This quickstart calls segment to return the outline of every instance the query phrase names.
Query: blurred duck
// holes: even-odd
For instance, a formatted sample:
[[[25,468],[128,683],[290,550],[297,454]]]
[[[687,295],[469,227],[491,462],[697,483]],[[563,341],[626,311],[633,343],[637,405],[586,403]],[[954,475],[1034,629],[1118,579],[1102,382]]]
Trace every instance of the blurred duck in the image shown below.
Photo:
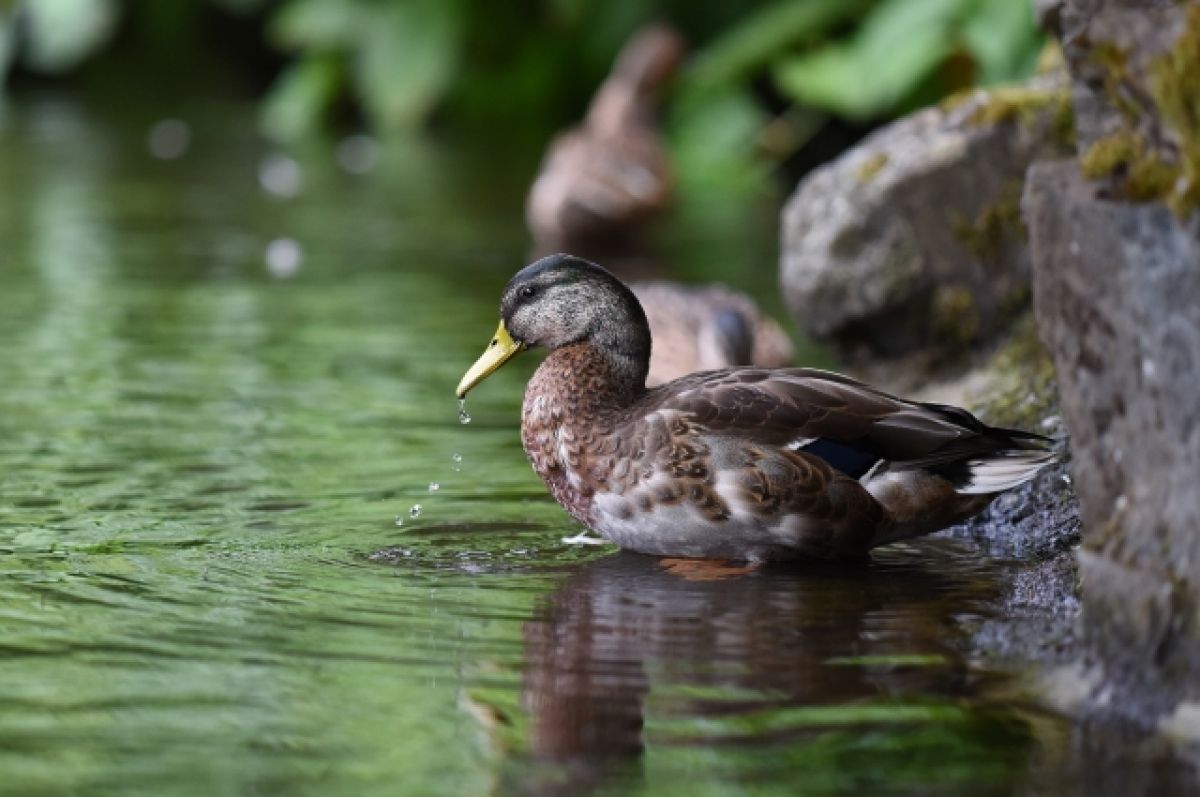
[[[631,288],[644,309],[654,343],[646,383],[650,388],[696,371],[718,369],[741,365],[780,367],[790,364],[793,354],[792,342],[776,322],[762,314],[750,298],[719,285],[689,287],[667,282],[656,281],[630,284]]]
[[[639,30],[621,51],[610,74],[594,96],[583,124],[559,135],[550,146],[529,195],[526,209],[528,226],[543,251],[576,243],[631,235],[647,220],[665,211],[672,199],[673,176],[655,124],[659,90],[674,74],[685,53],[683,39],[670,28],[657,23]]]
[[[559,135],[551,145],[528,197],[527,221],[541,255],[563,248],[617,254],[630,261],[628,247],[644,223],[666,210],[672,201],[673,177],[655,124],[660,88],[672,77],[684,55],[684,42],[675,31],[659,23],[639,29],[619,54],[611,74],[596,93],[583,124]],[[654,386],[694,371],[742,365],[784,366],[790,362],[793,348],[785,333],[746,297],[721,286],[691,287],[665,282],[634,282],[631,286],[645,309],[655,343],[647,384]],[[644,271],[645,262],[633,257],[637,265],[628,271]]]
[[[1018,430],[989,427],[961,408],[901,399],[843,375],[812,369],[746,367],[696,373],[650,389],[646,385],[652,338],[642,306],[629,288],[598,265],[565,254],[539,260],[515,274],[501,297],[499,327],[489,346],[456,388],[459,398],[525,348],[544,347],[551,350],[526,387],[522,413],[522,442],[530,461],[557,501],[580,522],[609,541],[638,552],[670,556],[763,560],[797,558],[838,559],[863,557],[873,547],[937,531],[981,511],[998,494],[1030,479],[1054,457],[1042,436]]]

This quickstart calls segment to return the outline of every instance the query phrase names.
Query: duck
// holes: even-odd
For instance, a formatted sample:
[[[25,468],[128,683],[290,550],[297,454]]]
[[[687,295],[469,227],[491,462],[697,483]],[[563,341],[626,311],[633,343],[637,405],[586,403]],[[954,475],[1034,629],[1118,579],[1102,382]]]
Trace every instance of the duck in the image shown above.
[[[637,31],[620,51],[610,74],[595,93],[582,123],[558,135],[548,148],[527,199],[526,216],[529,229],[544,251],[560,243],[614,243],[613,239],[634,237],[649,220],[662,214],[673,203],[673,173],[655,122],[660,91],[682,63],[685,47],[682,37],[666,24],[653,23]]]
[[[977,514],[1001,493],[1028,481],[1055,458],[1047,437],[1026,431],[988,426],[960,407],[903,399],[836,372],[800,367],[737,367],[692,373],[653,388],[645,385],[653,343],[645,313],[630,288],[596,263],[562,253],[544,257],[516,272],[501,294],[497,332],[455,389],[459,399],[525,349],[549,350],[527,383],[521,410],[521,442],[531,465],[558,503],[586,529],[621,548],[657,556],[745,561],[864,559],[872,548],[934,532]]]
[[[722,284],[687,285],[665,280],[630,282],[629,286],[645,312],[654,344],[646,381],[647,387],[654,387],[693,372],[745,365],[780,367],[788,365],[794,356],[793,343],[778,323],[763,313],[751,298]]]

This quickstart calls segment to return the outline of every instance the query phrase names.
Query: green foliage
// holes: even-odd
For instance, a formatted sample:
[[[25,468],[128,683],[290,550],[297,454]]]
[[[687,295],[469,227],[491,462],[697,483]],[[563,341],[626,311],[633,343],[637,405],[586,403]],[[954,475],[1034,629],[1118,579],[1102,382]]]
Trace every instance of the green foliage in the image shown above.
[[[815,40],[835,27],[857,16],[871,4],[871,0],[782,0],[750,16],[730,31],[718,37],[698,53],[690,70],[690,80],[699,86],[724,86],[744,80],[769,65],[770,60],[780,52]]]
[[[1034,26],[1029,4],[1010,0],[883,0],[875,6],[847,36],[778,62],[773,73],[780,88],[795,101],[823,108],[839,115],[859,119],[875,118],[902,111],[926,98],[922,96],[930,81],[941,77],[946,84],[938,94],[973,82],[992,83],[1023,77],[1034,70],[1041,39]],[[957,56],[966,56],[968,69],[960,76],[951,69]]]
[[[266,135],[278,140],[290,139],[321,126],[326,111],[337,97],[343,82],[344,67],[340,58],[322,53],[299,61],[286,68],[262,105],[260,123]]]
[[[680,79],[676,99],[682,107],[672,120],[686,160],[715,163],[718,139],[740,155],[725,162],[743,162],[773,121],[751,95],[767,81],[804,111],[787,116],[801,123],[765,147],[777,157],[785,156],[789,137],[794,148],[828,113],[854,119],[879,119],[930,101],[962,86],[1010,80],[1032,72],[1040,42],[1025,0],[788,0],[697,3],[671,0],[526,0],[518,6],[471,0],[0,0],[0,76],[10,51],[17,13],[27,17],[24,38],[14,46],[23,68],[54,74],[75,68],[110,42],[120,21],[136,40],[158,39],[158,54],[193,36],[200,11],[230,15],[248,26],[261,26],[263,44],[290,57],[265,97],[261,111],[262,128],[275,139],[294,139],[328,125],[335,109],[357,108],[374,130],[385,133],[419,128],[438,115],[475,129],[497,124],[526,127],[540,135],[577,117],[629,32],[650,19],[665,19],[679,26],[692,44],[692,56]],[[200,41],[192,58],[203,57],[207,44]]]
[[[672,132],[672,153],[683,184],[682,195],[708,194],[715,185],[720,185],[722,191],[753,188],[760,184],[761,170],[748,168],[758,132],[765,122],[765,114],[746,92],[735,89],[715,92],[682,92],[673,108],[669,119]]]
[[[7,15],[10,26],[14,25],[18,14],[26,17],[26,42],[22,52],[24,62],[34,70],[47,73],[59,73],[75,67],[90,54],[108,42],[116,27],[120,12],[117,0],[38,0],[34,2],[17,3]],[[6,59],[0,58],[0,69]],[[5,15],[0,10],[0,20]]]
[[[463,28],[463,9],[454,0],[407,0],[403,2],[369,2],[365,0],[295,0],[282,6],[270,25],[271,39],[282,48],[301,54],[296,63],[280,77],[264,110],[264,128],[277,138],[294,138],[316,128],[349,79],[351,93],[358,98],[375,128],[386,131],[413,127],[423,122],[447,91],[455,74]]]

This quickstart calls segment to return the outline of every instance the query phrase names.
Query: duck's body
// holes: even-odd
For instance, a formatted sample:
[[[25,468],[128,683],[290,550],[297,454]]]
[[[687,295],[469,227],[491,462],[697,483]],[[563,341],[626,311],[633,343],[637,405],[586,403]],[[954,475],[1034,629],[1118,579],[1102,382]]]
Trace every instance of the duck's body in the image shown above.
[[[523,270],[511,282],[501,306],[504,319],[493,345],[459,387],[460,396],[525,345],[546,345],[552,351],[527,385],[522,414],[522,441],[531,462],[558,502],[585,526],[622,547],[649,554],[758,560],[861,557],[874,546],[935,531],[980,511],[997,493],[1029,479],[1052,458],[1035,434],[987,427],[962,409],[902,400],[844,376],[818,370],[743,368],[693,374],[654,388],[645,387],[650,338],[640,306],[626,287],[599,267],[565,256],[553,256]]]

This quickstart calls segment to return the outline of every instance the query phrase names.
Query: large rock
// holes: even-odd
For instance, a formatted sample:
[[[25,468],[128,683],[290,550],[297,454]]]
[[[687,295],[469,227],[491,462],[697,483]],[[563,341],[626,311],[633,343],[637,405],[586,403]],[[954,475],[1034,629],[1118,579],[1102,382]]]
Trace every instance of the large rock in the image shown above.
[[[1005,326],[1026,303],[1029,274],[1028,250],[1017,207],[1025,173],[1033,159],[1069,153],[1072,142],[1069,96],[1063,75],[1041,77],[1028,86],[973,93],[943,107],[924,110],[881,129],[839,159],[815,171],[802,181],[782,214],[782,286],[790,312],[813,337],[836,344],[844,354],[899,355],[925,347],[956,348],[976,342]]]
[[[1193,709],[1200,697],[1200,405],[1200,214],[1195,210],[1200,170],[1200,3],[1144,0],[1065,0],[1062,16],[1079,126],[1080,161],[1037,164],[1029,173],[1023,207],[1032,240],[1035,307],[1040,333],[1056,365],[1063,416],[1073,439],[1072,469],[1084,526],[1080,563],[1085,635],[1099,655],[1103,674],[1093,695],[1094,707],[1150,723],[1170,717],[1163,726],[1200,736]]]
[[[1200,696],[1200,464],[1200,216],[1183,223],[1162,205],[1118,203],[1097,198],[1094,186],[1084,182],[1074,161],[1036,165],[1031,172],[1025,202],[1035,256],[1035,308],[1041,334],[1056,363],[1063,415],[1072,434],[1075,484],[1085,528],[1080,559],[1087,633],[1121,679],[1155,682],[1176,698]]]

